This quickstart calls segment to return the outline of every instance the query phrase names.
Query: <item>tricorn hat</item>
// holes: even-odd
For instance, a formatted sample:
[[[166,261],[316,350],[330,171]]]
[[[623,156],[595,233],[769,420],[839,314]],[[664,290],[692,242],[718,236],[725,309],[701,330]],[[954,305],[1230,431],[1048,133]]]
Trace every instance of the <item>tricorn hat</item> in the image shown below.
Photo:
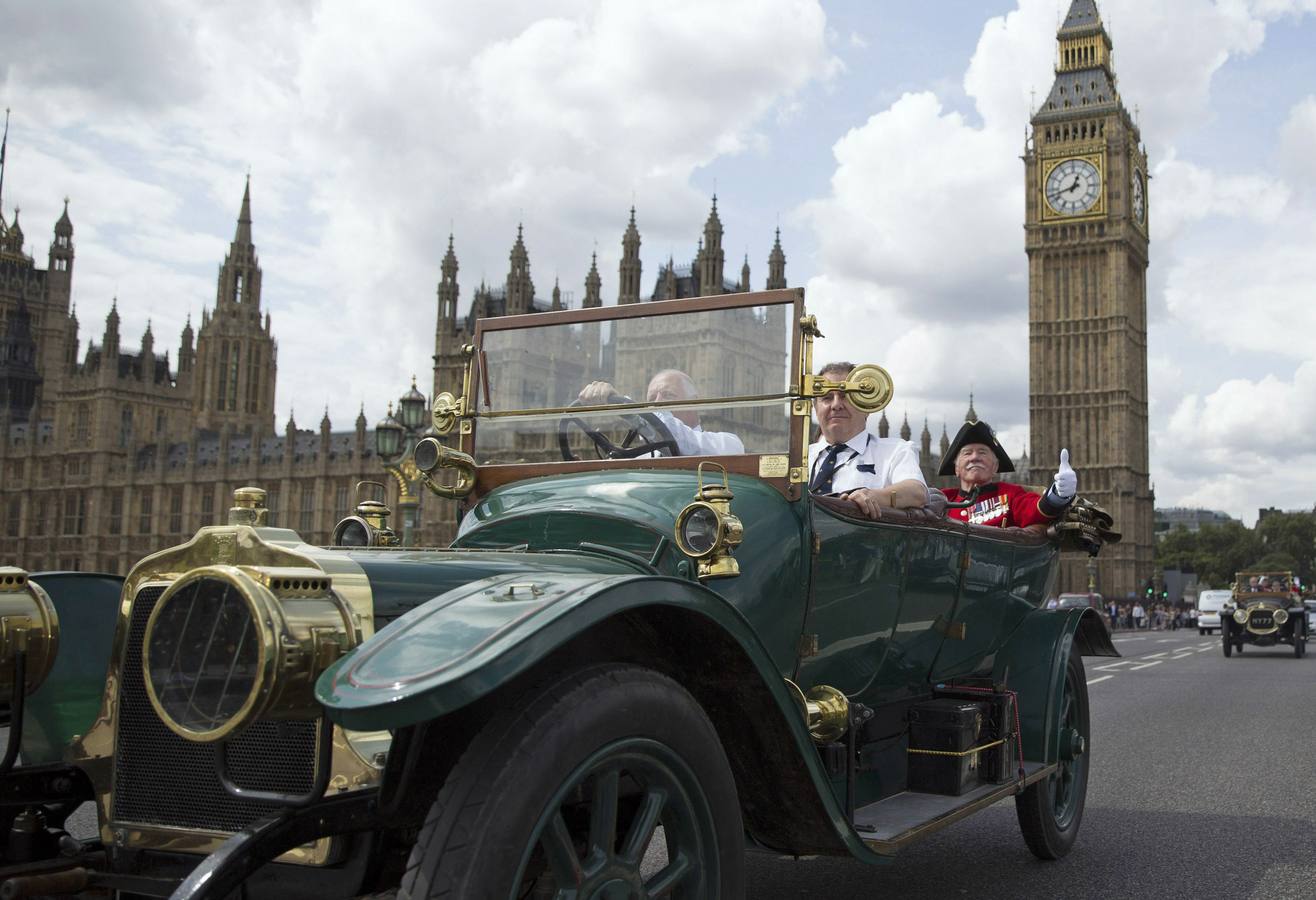
[[[994,432],[989,425],[981,421],[972,421],[964,424],[950,444],[942,459],[938,474],[942,476],[955,475],[955,461],[961,449],[967,444],[982,444],[992,449],[999,463],[998,472],[1013,472],[1014,468],[1012,460],[997,440]]]

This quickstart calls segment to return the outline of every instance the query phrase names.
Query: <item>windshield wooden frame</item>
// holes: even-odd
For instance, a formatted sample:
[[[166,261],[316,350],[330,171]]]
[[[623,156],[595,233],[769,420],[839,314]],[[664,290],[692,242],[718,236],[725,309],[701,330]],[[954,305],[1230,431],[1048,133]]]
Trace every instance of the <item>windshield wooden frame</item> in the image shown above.
[[[467,379],[470,394],[466,399],[468,413],[461,430],[460,450],[475,454],[475,438],[481,414],[477,412],[484,400],[483,376],[480,365],[486,335],[498,332],[596,322],[615,321],[774,305],[788,306],[790,311],[791,346],[788,372],[791,378],[790,393],[762,395],[766,398],[781,398],[784,403],[799,397],[803,348],[801,320],[804,315],[804,291],[800,288],[783,289],[600,307],[534,313],[478,319],[473,340],[475,351],[468,364]],[[527,478],[587,471],[649,469],[695,469],[700,461],[713,460],[725,466],[730,473],[754,476],[771,485],[790,500],[801,496],[801,486],[790,481],[789,470],[803,464],[805,428],[795,427],[793,412],[786,466],[774,462],[784,454],[743,454],[727,456],[682,456],[637,460],[591,460],[527,463],[483,464],[478,467],[474,492],[468,500],[476,499],[495,487]],[[683,402],[633,404],[645,410],[691,405]],[[709,402],[733,403],[747,398],[718,398]],[[516,411],[498,411],[497,417],[516,415]],[[525,415],[543,414],[549,410],[525,411]],[[593,407],[578,407],[576,411],[587,410]]]

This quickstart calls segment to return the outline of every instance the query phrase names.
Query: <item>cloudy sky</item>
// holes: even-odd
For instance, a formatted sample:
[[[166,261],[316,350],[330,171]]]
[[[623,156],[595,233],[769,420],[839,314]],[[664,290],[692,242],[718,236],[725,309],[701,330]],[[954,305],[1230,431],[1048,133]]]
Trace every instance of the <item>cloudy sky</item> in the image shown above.
[[[591,254],[597,247],[606,303],[615,302],[620,238],[633,201],[642,234],[645,293],[665,258],[690,259],[716,190],[732,275],[748,253],[755,286],[761,286],[774,228],[780,225],[790,284],[803,286],[828,335],[820,355],[883,363],[898,384],[892,412],[934,432],[962,421],[969,390],[1014,453],[1027,445],[1027,323],[1022,161],[1026,121],[1051,84],[1055,31],[1069,0],[941,0],[937,3],[653,0],[488,0],[480,3],[40,2],[0,0],[0,104],[13,108],[2,205],[8,218],[18,205],[31,250],[41,261],[65,195],[76,230],[75,298],[84,342],[98,339],[116,294],[127,342],[152,322],[158,348],[176,348],[183,321],[214,301],[216,273],[231,240],[246,173],[251,172],[254,231],[280,354],[278,417],[314,427],[326,405],[337,428],[347,427],[362,403],[373,422],[416,372],[427,382],[439,264],[450,229],[455,234],[464,306],[480,280],[502,281],[518,221],[523,223],[538,293],[547,296],[556,277],[578,304]],[[1124,103],[1136,108],[1151,161],[1149,311],[1152,471],[1158,506],[1201,505],[1254,521],[1257,507],[1310,508],[1316,500],[1316,251],[1316,87],[1316,0],[1104,0]]]

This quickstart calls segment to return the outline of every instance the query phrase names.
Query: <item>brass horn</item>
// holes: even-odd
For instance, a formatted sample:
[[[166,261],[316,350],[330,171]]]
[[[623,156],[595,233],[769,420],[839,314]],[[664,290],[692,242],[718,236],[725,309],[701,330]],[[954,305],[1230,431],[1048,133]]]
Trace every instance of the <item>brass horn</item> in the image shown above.
[[[472,492],[475,486],[477,469],[475,461],[470,455],[447,447],[433,437],[425,437],[418,442],[412,455],[422,475],[423,483],[436,495],[447,498],[461,498]],[[430,477],[442,469],[454,469],[457,473],[456,484],[445,485]]]
[[[806,693],[790,679],[784,679],[815,743],[826,744],[838,740],[849,729],[849,700],[839,689],[824,685],[815,685]]]

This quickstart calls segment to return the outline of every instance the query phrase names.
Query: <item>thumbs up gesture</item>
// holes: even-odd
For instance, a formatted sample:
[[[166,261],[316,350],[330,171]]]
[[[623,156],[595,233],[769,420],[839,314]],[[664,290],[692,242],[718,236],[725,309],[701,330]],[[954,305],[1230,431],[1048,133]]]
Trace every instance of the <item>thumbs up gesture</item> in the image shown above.
[[[1061,449],[1059,467],[1054,477],[1053,489],[1056,496],[1061,500],[1068,501],[1075,496],[1077,489],[1077,474],[1070,465],[1069,458],[1069,453],[1068,449]]]

